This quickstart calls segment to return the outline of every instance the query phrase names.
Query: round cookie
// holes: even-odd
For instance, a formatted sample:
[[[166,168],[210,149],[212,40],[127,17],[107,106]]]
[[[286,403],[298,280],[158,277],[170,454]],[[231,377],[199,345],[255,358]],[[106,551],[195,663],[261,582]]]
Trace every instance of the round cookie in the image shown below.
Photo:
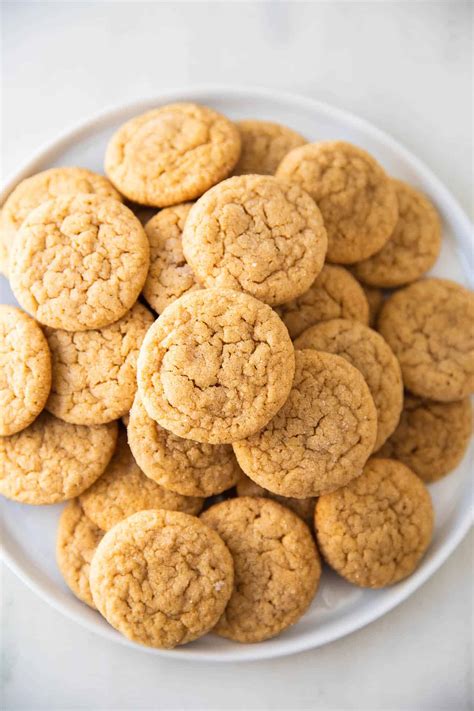
[[[202,508],[203,499],[193,497],[181,496],[164,488],[146,476],[141,470],[136,462],[128,445],[126,434],[122,430],[119,434],[116,450],[105,471],[95,483],[80,496],[80,503],[87,516],[102,530],[107,531],[123,519],[141,510],[154,509],[176,510],[191,514],[199,514]]]
[[[456,468],[461,461],[467,448],[472,432],[472,410],[469,398],[449,403],[442,403],[419,398],[406,393],[404,406],[398,427],[377,454],[377,456],[397,459],[407,466],[424,481],[428,483],[438,480]]]
[[[297,337],[309,327],[319,322],[338,318],[342,318],[367,324],[369,317],[369,307],[363,289],[354,277],[344,267],[325,265],[316,279],[307,291],[299,297],[278,307],[277,312],[281,317],[293,339]]]
[[[298,498],[313,497],[340,487],[359,475],[374,447],[377,427],[376,409],[368,387],[360,372],[340,356],[311,350],[296,351],[296,372],[292,388],[287,401],[271,421],[259,432],[233,444],[240,467],[251,479],[261,486],[279,495]]]
[[[312,196],[321,211],[328,236],[328,261],[350,265],[367,258],[380,250],[388,240],[396,225],[398,214],[397,198],[392,182],[374,158],[362,149],[342,141],[329,141],[305,145],[294,149],[284,157],[277,170],[276,176],[296,183]]]
[[[301,349],[310,348],[340,355],[361,372],[370,390],[377,412],[377,436],[374,449],[378,450],[397,427],[403,405],[403,387],[401,371],[398,361],[382,336],[365,325],[352,321],[337,319],[318,324],[305,331],[295,342],[295,347]]]
[[[275,636],[296,622],[306,611],[315,595],[319,582],[321,571],[320,559],[309,529],[295,513],[275,502],[264,498],[242,497],[228,500],[213,506],[201,515],[201,520],[220,535],[233,556],[235,575],[234,590],[223,615],[213,630],[219,635],[240,642],[258,642]]]
[[[131,450],[138,464],[146,475],[161,485],[184,496],[198,496],[205,497],[221,493],[235,485],[240,472],[231,445],[212,445],[178,437],[162,427],[147,414],[138,392],[129,416],[128,437]]]
[[[108,531],[100,543],[92,561],[90,576],[92,595],[97,608],[110,624],[131,640],[151,647],[170,648],[189,642],[205,634],[217,623],[232,593],[233,579],[233,560],[227,548],[216,532],[194,517],[180,512],[153,510],[139,512],[125,519]]]
[[[291,129],[283,125],[267,121],[253,120],[243,120],[235,123],[240,133],[242,145],[240,157],[233,171],[233,175],[252,174],[266,174],[273,175],[284,156],[291,150],[306,143],[306,139]]]
[[[433,205],[421,192],[401,181],[392,180],[398,198],[399,213],[398,220],[390,238],[379,252],[365,260],[354,265],[353,272],[358,279],[372,286],[389,288],[401,286],[417,280],[433,266],[439,255],[441,244],[441,227],[439,217]]]
[[[474,320],[474,295],[458,284],[444,279],[425,279],[410,285],[394,294],[386,301],[379,318],[378,329],[393,350],[400,363],[405,386],[416,395],[441,401],[459,400],[474,392],[474,331],[472,327]]]
[[[165,207],[197,198],[212,186],[230,174],[238,159],[241,147],[240,134],[235,125],[222,115],[206,107],[190,103],[175,103],[152,110],[133,118],[121,126],[111,138],[107,147],[105,159],[105,171],[114,185],[128,198],[142,204],[159,207]]]
[[[294,349],[284,324],[271,308],[246,294],[229,290],[208,289],[188,293],[170,305],[148,331],[140,350],[137,373],[140,396],[149,415],[163,427],[180,437],[210,444],[230,443],[250,435],[262,428],[283,405],[290,391],[294,372]]]
[[[362,475],[346,486],[320,497],[316,505],[315,526],[320,549],[328,564],[338,573],[352,583],[362,587],[379,588],[394,584],[412,574],[418,565],[431,540],[433,528],[433,509],[429,492],[417,476],[402,463],[388,459],[371,459],[365,467]]]
[[[14,435],[32,423],[42,410],[47,400],[51,384],[51,357],[46,340],[40,327],[33,319],[16,307],[1,304],[0,309],[0,436]]]
[[[0,493],[6,497],[24,503],[37,505],[55,503],[76,497],[91,485],[104,471],[114,451],[117,435],[117,423],[113,423],[91,427],[68,424],[43,411],[29,427],[14,435],[0,438]]]
[[[273,499],[282,505],[290,509],[302,519],[307,525],[311,527],[313,523],[315,504],[315,498],[300,499],[288,497],[279,496],[260,486],[254,482],[241,471],[236,487],[238,497],[247,496]]]
[[[145,229],[150,245],[150,267],[143,291],[143,296],[155,311],[160,314],[170,304],[186,292],[200,288],[190,267],[185,260],[182,247],[182,237],[185,221],[193,203],[187,203],[163,209],[145,224]]]
[[[139,349],[146,332],[154,320],[153,315],[141,303],[137,303],[123,317],[114,323],[101,329],[76,332],[49,329],[45,331],[52,357],[53,374],[51,391],[46,406],[51,413],[67,422],[88,425],[105,423],[119,418],[130,410],[136,389],[136,365]]]
[[[91,607],[95,608],[90,589],[89,578],[90,564],[97,546],[104,534],[84,513],[78,501],[74,499],[67,504],[63,511],[59,520],[56,543],[56,558],[58,566],[67,585],[77,597]]]
[[[121,318],[134,304],[146,279],[149,263],[149,250],[148,241],[142,226],[130,210],[117,200],[89,195],[63,197],[44,203],[29,213],[16,236],[10,256],[10,280],[13,291],[20,304],[40,322],[53,328],[75,331],[101,328]]]
[[[308,289],[323,267],[327,244],[327,237],[321,215],[313,200],[297,186],[270,176],[244,175],[230,178],[211,189],[192,207],[187,218],[182,236],[183,252],[199,283],[207,287],[229,288],[245,292],[271,305],[281,304],[299,296]]]
[[[369,320],[368,324],[371,328],[375,328],[377,323],[380,311],[384,302],[384,294],[382,290],[376,287],[372,287],[362,284],[362,287],[368,303],[369,311]]]

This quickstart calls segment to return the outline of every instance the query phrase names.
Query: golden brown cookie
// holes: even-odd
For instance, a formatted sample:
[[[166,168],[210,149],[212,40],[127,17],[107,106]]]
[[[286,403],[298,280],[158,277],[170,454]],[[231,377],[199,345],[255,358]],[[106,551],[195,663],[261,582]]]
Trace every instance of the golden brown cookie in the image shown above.
[[[441,226],[439,217],[434,207],[424,194],[407,184],[397,180],[393,180],[399,207],[399,216],[393,233],[381,250],[369,258],[354,265],[353,272],[357,278],[369,285],[388,288],[404,285],[417,280],[433,266],[439,255],[441,244]]]
[[[282,505],[290,509],[302,519],[303,519],[308,526],[312,527],[314,515],[315,501],[314,497],[303,499],[279,496],[264,488],[255,483],[241,471],[236,487],[238,497],[248,496],[273,499]]]
[[[427,483],[438,480],[456,468],[461,461],[467,448],[472,432],[472,410],[469,398],[449,403],[442,403],[419,398],[408,393],[405,396],[404,407],[397,429],[376,455],[396,459],[402,462]]]
[[[375,328],[377,323],[380,311],[384,302],[384,292],[380,289],[376,287],[372,287],[362,284],[362,287],[368,303],[369,311],[369,321],[368,325],[372,328]]]
[[[299,297],[280,306],[276,309],[287,327],[291,337],[296,338],[309,327],[317,323],[337,318],[343,318],[367,324],[369,316],[369,307],[362,288],[355,278],[347,270],[342,267],[331,265],[325,265],[319,275],[307,291]]]
[[[130,447],[138,464],[147,476],[168,489],[184,496],[198,496],[205,497],[218,494],[232,487],[236,482],[240,472],[231,445],[214,445],[183,439],[164,429],[148,415],[137,393],[130,415],[128,427],[128,436]]]
[[[70,423],[89,425],[106,423],[119,418],[130,410],[136,390],[136,364],[140,347],[146,332],[154,320],[153,315],[141,303],[137,303],[123,317],[114,323],[101,329],[77,332],[49,329],[45,331],[52,357],[53,373],[51,392],[46,407],[52,414]]]
[[[405,386],[415,394],[431,399],[442,401],[460,400],[474,391],[474,328],[474,294],[453,281],[432,278],[419,281],[397,292],[386,301],[379,318],[378,329],[389,344],[400,362]]]
[[[48,397],[51,384],[51,357],[46,340],[40,327],[33,319],[16,307],[1,304],[0,309],[0,436],[14,435],[32,423],[42,410]]]
[[[311,348],[316,350],[340,355],[361,372],[370,390],[377,412],[377,436],[374,449],[378,450],[397,427],[403,405],[403,388],[402,377],[399,363],[388,345],[381,335],[364,325],[356,322],[342,319],[337,319],[318,324],[306,330],[295,342],[295,347],[299,349]]]
[[[219,635],[240,642],[257,642],[273,637],[298,621],[310,605],[318,587],[321,571],[320,559],[309,529],[295,513],[275,502],[264,498],[242,497],[228,500],[213,506],[201,515],[201,520],[220,535],[233,556],[235,573],[234,590],[223,615],[213,630]]]
[[[193,203],[186,203],[163,209],[145,224],[145,229],[150,245],[150,267],[143,291],[143,296],[155,311],[160,314],[170,304],[186,292],[200,288],[196,281],[192,270],[185,260],[182,247],[182,234],[185,222]]]
[[[159,207],[164,207],[195,199],[228,175],[237,162],[241,147],[240,134],[235,125],[222,115],[206,107],[190,103],[175,103],[152,110],[133,118],[121,126],[109,141],[105,158],[105,170],[112,183],[128,198],[142,204]]]
[[[117,200],[90,195],[79,195],[58,198],[41,205],[28,214],[16,236],[10,257],[10,280],[13,291],[20,304],[40,322],[49,327],[73,331],[101,328],[121,318],[134,304],[145,282],[149,264],[149,246],[144,230],[132,212]]]
[[[58,566],[67,585],[77,597],[91,607],[95,608],[90,589],[89,579],[90,563],[98,544],[104,535],[104,531],[97,527],[84,513],[78,501],[74,499],[67,504],[63,511],[59,520],[56,543],[56,557]]]
[[[417,476],[401,462],[388,459],[371,459],[365,467],[362,475],[337,491],[321,496],[316,504],[315,525],[319,546],[324,557],[331,567],[350,582],[361,587],[380,588],[396,583],[414,572],[431,541],[433,526],[433,510],[429,492]]]
[[[276,176],[296,183],[312,196],[321,211],[328,234],[328,261],[350,265],[367,258],[380,250],[388,240],[395,227],[398,215],[398,206],[395,190],[391,181],[377,161],[365,151],[351,144],[341,141],[327,141],[319,143],[308,144],[294,149],[284,157],[277,170]]]
[[[313,200],[297,186],[270,176],[244,175],[230,178],[211,189],[192,207],[186,220],[182,237],[183,252],[199,283],[207,287],[229,288],[245,292],[271,305],[281,304],[302,294],[308,289],[323,267],[327,244],[326,232],[321,215]]]
[[[285,404],[271,421],[259,432],[233,444],[239,464],[245,473],[258,484],[277,494],[289,497],[308,498],[340,487],[359,475],[374,447],[377,427],[376,409],[368,387],[359,371],[340,356],[311,350],[296,351],[296,373],[290,394]]]
[[[197,518],[181,512],[150,510],[134,514],[113,527],[102,539],[92,561],[90,576],[92,594],[96,606],[110,624],[131,640],[151,647],[170,648],[192,641],[208,632],[218,621],[232,593],[233,579],[233,561],[228,549],[216,533]]]
[[[6,497],[24,503],[39,505],[55,503],[76,497],[91,485],[103,472],[113,453],[117,436],[117,423],[113,423],[92,427],[71,425],[44,411],[29,427],[14,435],[0,438],[0,493]]]
[[[181,496],[164,488],[146,476],[138,466],[127,443],[127,437],[125,431],[120,431],[115,452],[105,471],[95,483],[80,496],[80,503],[85,513],[97,526],[106,531],[123,519],[139,511],[149,509],[159,509],[183,511],[187,513],[197,515],[202,510],[203,498]]]
[[[235,123],[241,135],[242,148],[239,160],[233,171],[234,175],[251,174],[266,174],[273,175],[284,156],[291,150],[306,143],[306,139],[291,129],[283,125],[267,121],[255,120],[242,120]]]
[[[188,293],[170,305],[148,331],[139,354],[137,375],[140,395],[148,414],[162,426],[180,437],[213,444],[229,443],[250,435],[262,428],[283,405],[291,388],[294,371],[294,349],[284,324],[271,308],[246,294],[224,289],[207,289]]]

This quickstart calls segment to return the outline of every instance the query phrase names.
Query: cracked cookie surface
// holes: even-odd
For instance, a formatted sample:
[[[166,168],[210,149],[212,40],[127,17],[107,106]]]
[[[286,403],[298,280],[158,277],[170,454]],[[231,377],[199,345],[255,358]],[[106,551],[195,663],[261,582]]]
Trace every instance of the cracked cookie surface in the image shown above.
[[[114,323],[101,329],[76,332],[49,329],[45,330],[52,358],[52,385],[46,408],[57,417],[73,424],[102,424],[119,418],[130,410],[136,390],[136,365],[139,349],[146,332],[154,320],[153,315],[141,303],[137,303],[123,317]]]
[[[102,474],[114,451],[117,435],[117,423],[113,423],[91,427],[68,424],[43,411],[29,427],[14,435],[0,438],[0,493],[8,498],[24,503],[33,504],[50,504],[76,497],[86,489]]]
[[[149,250],[148,241],[142,226],[130,210],[117,200],[88,195],[57,198],[41,205],[28,214],[16,236],[10,258],[10,280],[13,291],[20,304],[42,324],[59,329],[78,331],[104,327],[121,318],[134,304],[146,279],[149,263]]]
[[[257,642],[275,636],[296,622],[306,611],[315,595],[319,582],[321,571],[320,559],[309,529],[295,513],[275,502],[264,498],[241,497],[216,504],[202,514],[201,519],[221,536],[233,556],[235,573],[234,590],[225,611],[213,631],[219,635],[240,642]]]
[[[284,156],[291,150],[306,143],[306,139],[291,129],[283,125],[271,122],[252,119],[237,121],[236,125],[240,132],[242,147],[239,160],[233,171],[233,175],[252,174],[266,174],[273,175]]]
[[[280,495],[299,498],[313,497],[344,485],[360,474],[375,444],[377,425],[376,409],[368,387],[361,373],[340,356],[307,349],[296,351],[296,373],[290,394],[284,405],[270,422],[260,432],[233,444],[239,464],[245,473],[258,484]]]
[[[321,210],[328,235],[328,260],[335,263],[350,264],[366,259],[381,249],[390,237],[396,224],[398,213],[398,205],[394,188],[390,180],[376,160],[364,150],[343,141],[329,141],[319,143],[307,144],[293,150],[284,157],[277,170],[276,176],[296,183],[309,193]]]
[[[362,475],[346,486],[320,497],[316,505],[315,526],[321,552],[330,566],[350,582],[361,587],[380,588],[393,584],[409,576],[417,567],[431,540],[433,528],[433,510],[429,492],[419,478],[401,462],[388,459],[370,459]]]
[[[140,512],[129,517],[108,531],[100,543],[92,561],[90,579],[93,598],[98,609],[110,624],[131,640],[149,646],[160,648],[171,648],[191,641],[205,634],[217,623],[231,595],[233,583],[233,560],[227,548],[217,533],[196,518],[180,512],[154,510]]]
[[[241,147],[240,134],[235,125],[222,115],[206,107],[190,103],[175,103],[152,110],[133,118],[121,126],[112,137],[107,147],[105,159],[105,170],[112,183],[128,198],[142,204],[159,207],[165,207],[197,198],[213,185],[228,176],[238,160]]]
[[[302,519],[303,519],[308,526],[312,527],[313,523],[315,504],[316,499],[313,497],[305,499],[300,499],[280,496],[260,486],[254,482],[242,472],[236,485],[237,494],[239,497],[248,496],[273,499],[282,505],[290,509]]]
[[[16,307],[1,304],[0,309],[0,436],[12,435],[22,430],[33,422],[42,410],[47,400],[51,384],[51,358],[47,342],[39,325],[29,316]]]
[[[138,361],[138,385],[141,399],[149,415],[163,427],[180,437],[213,444],[230,443],[260,430],[283,405],[290,390],[294,372],[294,349],[284,324],[270,307],[244,293],[221,289],[207,289],[186,294],[168,307],[148,331],[141,348]]]
[[[448,280],[431,278],[419,281],[397,292],[386,301],[379,318],[378,329],[393,350],[400,363],[405,386],[416,395],[440,401],[450,401],[462,399],[474,391],[474,332],[472,328],[474,321],[474,294],[460,285]]]
[[[327,237],[321,215],[313,200],[297,186],[270,176],[244,175],[230,178],[211,189],[192,207],[185,224],[183,234],[183,252],[199,283],[207,287],[229,288],[245,292],[271,305],[276,305],[297,297],[308,289],[323,267],[327,244]]]
[[[318,351],[323,351],[342,356],[361,372],[370,390],[377,412],[377,436],[374,449],[378,450],[397,427],[403,405],[403,386],[400,366],[395,356],[382,336],[365,325],[342,319],[337,319],[318,324],[305,331],[295,342],[295,347],[299,349],[311,348]]]

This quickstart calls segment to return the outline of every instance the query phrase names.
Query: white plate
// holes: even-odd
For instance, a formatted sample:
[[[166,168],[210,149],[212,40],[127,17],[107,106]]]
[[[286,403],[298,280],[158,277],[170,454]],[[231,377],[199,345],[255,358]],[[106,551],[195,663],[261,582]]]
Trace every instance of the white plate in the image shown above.
[[[472,520],[472,504],[469,477],[473,451],[474,446],[456,471],[442,481],[430,487],[436,512],[436,525],[433,542],[419,569],[407,580],[382,591],[361,590],[348,584],[328,570],[324,571],[320,589],[311,609],[298,624],[277,638],[253,645],[241,645],[210,635],[187,646],[170,651],[153,650],[133,644],[109,626],[101,616],[77,600],[67,589],[55,564],[55,529],[61,506],[31,507],[1,499],[3,555],[6,562],[28,586],[65,615],[106,638],[141,649],[148,653],[199,660],[236,661],[270,658],[293,653],[320,646],[343,636],[371,622],[396,606],[427,580],[448,557],[468,531]],[[473,255],[470,223],[448,190],[419,160],[391,138],[361,119],[313,100],[264,89],[203,87],[186,90],[165,91],[156,97],[110,110],[66,133],[41,151],[10,180],[3,190],[1,202],[18,181],[38,171],[57,165],[79,165],[101,172],[106,143],[115,128],[127,119],[152,107],[177,100],[195,101],[209,105],[233,118],[256,118],[272,120],[288,125],[312,140],[345,139],[366,148],[383,164],[389,173],[423,189],[438,207],[444,222],[444,238],[441,256],[433,273],[467,283],[469,276],[469,262]],[[6,281],[0,277],[1,302],[15,303]]]

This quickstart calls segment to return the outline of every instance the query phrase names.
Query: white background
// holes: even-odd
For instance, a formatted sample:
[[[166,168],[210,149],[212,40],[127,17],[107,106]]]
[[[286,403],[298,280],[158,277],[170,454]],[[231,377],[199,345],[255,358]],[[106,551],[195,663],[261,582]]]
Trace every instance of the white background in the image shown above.
[[[405,143],[437,173],[472,217],[472,4],[459,2],[264,2],[260,3],[24,2],[19,0],[2,4],[2,170],[3,178],[39,146],[67,127],[110,105],[157,93],[160,89],[210,82],[269,86],[299,92],[360,114]],[[6,709],[295,709],[447,709],[451,711],[472,708],[472,536],[462,544],[441,570],[406,603],[364,630],[324,648],[275,661],[225,666],[165,660],[112,644],[90,634],[45,605],[7,570],[2,570],[2,707]]]

